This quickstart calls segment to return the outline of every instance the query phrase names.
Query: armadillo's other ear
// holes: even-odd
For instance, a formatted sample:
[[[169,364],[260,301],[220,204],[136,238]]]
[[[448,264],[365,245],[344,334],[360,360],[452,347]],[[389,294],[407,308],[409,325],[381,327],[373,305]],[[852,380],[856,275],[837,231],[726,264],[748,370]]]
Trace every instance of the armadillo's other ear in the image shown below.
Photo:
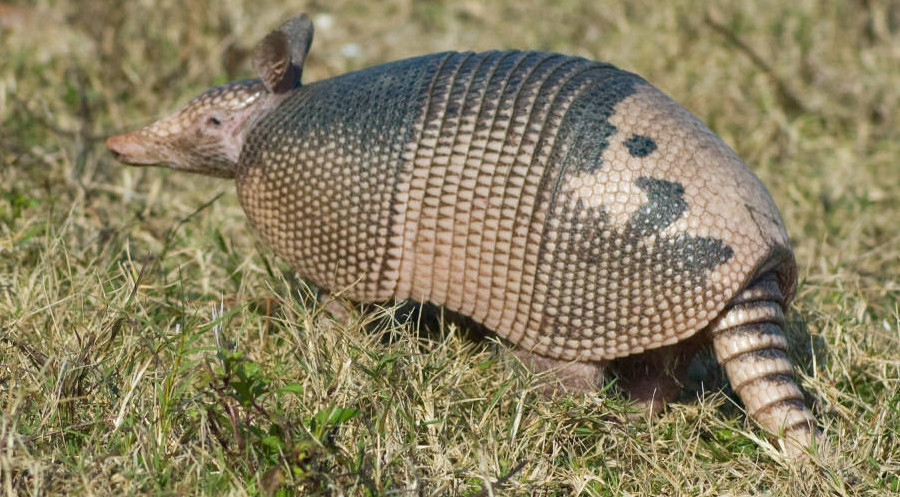
[[[259,77],[269,91],[275,94],[283,94],[298,86],[300,82],[299,70],[291,62],[291,51],[287,35],[281,31],[273,31],[264,38],[256,48],[253,59],[253,65]]]
[[[287,36],[291,54],[292,63],[298,70],[301,73],[313,39],[314,29],[311,19],[306,14],[302,14],[287,21],[279,27],[279,30]]]

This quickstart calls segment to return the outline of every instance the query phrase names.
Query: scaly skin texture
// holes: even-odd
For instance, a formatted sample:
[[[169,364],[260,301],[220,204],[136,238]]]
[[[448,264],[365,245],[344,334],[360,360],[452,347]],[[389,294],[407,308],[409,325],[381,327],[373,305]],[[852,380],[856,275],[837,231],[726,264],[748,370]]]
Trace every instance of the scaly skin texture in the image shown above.
[[[266,98],[264,85],[258,80],[244,80],[217,86],[197,96],[178,112],[131,133],[114,136],[107,140],[107,146],[117,158],[134,165],[152,165],[163,163],[180,170],[227,178],[234,178],[234,166],[240,155],[244,140],[243,136],[259,116],[274,104],[276,99]]]
[[[245,84],[247,107],[229,112],[240,116],[223,148],[241,151],[231,164],[205,166],[193,156],[179,164],[167,148],[184,148],[191,135],[163,144],[138,132],[110,139],[110,147],[124,162],[167,162],[177,168],[235,177],[240,201],[256,229],[294,269],[320,286],[364,303],[407,298],[439,304],[477,320],[519,348],[522,359],[537,369],[564,366],[560,381],[571,388],[592,389],[603,366],[612,361],[633,395],[655,411],[677,392],[677,376],[699,342],[712,340],[717,356],[751,415],[771,433],[784,433],[787,448],[796,451],[814,443],[816,424],[792,378],[783,331],[783,313],[796,288],[796,267],[780,216],[766,189],[732,151],[695,117],[636,75],[587,59],[535,52],[441,53],[390,63],[300,87],[298,78],[313,30],[307,19],[299,18],[262,41],[255,62],[265,89]],[[177,127],[188,131],[202,125],[216,98],[199,98],[175,116],[193,116]]]
[[[637,77],[607,65],[559,55],[521,52],[498,52],[481,54],[439,54],[383,66],[302,87],[250,131],[236,174],[239,199],[256,227],[287,262],[325,288],[345,290],[360,302],[410,298],[447,306],[481,322],[505,338],[537,354],[565,360],[597,361],[616,358],[675,343],[703,329],[773,256],[782,257],[772,269],[782,273],[783,293],[792,294],[795,271],[777,211],[760,183],[722,142],[679,106]]]

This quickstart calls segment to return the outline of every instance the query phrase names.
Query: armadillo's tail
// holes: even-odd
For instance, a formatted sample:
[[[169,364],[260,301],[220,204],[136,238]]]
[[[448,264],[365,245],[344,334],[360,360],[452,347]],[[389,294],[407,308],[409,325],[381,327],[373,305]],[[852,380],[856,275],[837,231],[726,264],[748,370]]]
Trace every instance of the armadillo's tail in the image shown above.
[[[814,417],[805,405],[803,395],[792,377],[792,364],[786,353],[788,345],[784,332],[783,298],[775,273],[770,271],[755,280],[732,301],[720,317],[710,325],[715,353],[719,362],[724,368],[733,388],[741,399],[751,417],[769,432],[779,436],[784,451],[796,456],[815,444],[821,436]]]

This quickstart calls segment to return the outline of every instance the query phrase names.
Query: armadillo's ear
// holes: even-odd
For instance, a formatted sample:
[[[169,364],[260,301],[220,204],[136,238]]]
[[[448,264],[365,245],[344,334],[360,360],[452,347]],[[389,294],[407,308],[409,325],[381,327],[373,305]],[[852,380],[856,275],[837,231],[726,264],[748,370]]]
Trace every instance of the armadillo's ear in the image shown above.
[[[298,70],[301,73],[313,39],[314,29],[311,19],[306,14],[302,14],[287,21],[279,27],[279,30],[287,36],[288,42],[290,47],[292,63]]]
[[[299,71],[291,62],[291,50],[287,35],[281,31],[273,31],[264,38],[256,48],[253,59],[253,65],[259,77],[269,91],[275,94],[283,94],[298,86],[300,81]]]

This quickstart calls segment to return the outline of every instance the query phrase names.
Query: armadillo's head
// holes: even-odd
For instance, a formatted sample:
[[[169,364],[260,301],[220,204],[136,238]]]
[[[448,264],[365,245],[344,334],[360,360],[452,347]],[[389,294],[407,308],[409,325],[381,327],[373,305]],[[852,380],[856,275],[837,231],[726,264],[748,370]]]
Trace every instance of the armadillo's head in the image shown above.
[[[266,36],[257,47],[252,61],[261,79],[238,81],[214,87],[196,97],[180,110],[141,129],[109,138],[105,144],[119,161],[136,165],[165,165],[174,169],[233,179],[247,132],[253,125],[300,85],[303,64],[314,34],[312,23],[306,15],[301,15],[286,22],[277,30]]]
[[[264,112],[268,93],[262,81],[255,79],[234,82],[214,87],[196,97],[180,110],[141,129],[109,138],[105,144],[119,161],[136,165],[164,165],[174,169],[227,178],[232,177],[243,145],[245,132],[258,115]]]

